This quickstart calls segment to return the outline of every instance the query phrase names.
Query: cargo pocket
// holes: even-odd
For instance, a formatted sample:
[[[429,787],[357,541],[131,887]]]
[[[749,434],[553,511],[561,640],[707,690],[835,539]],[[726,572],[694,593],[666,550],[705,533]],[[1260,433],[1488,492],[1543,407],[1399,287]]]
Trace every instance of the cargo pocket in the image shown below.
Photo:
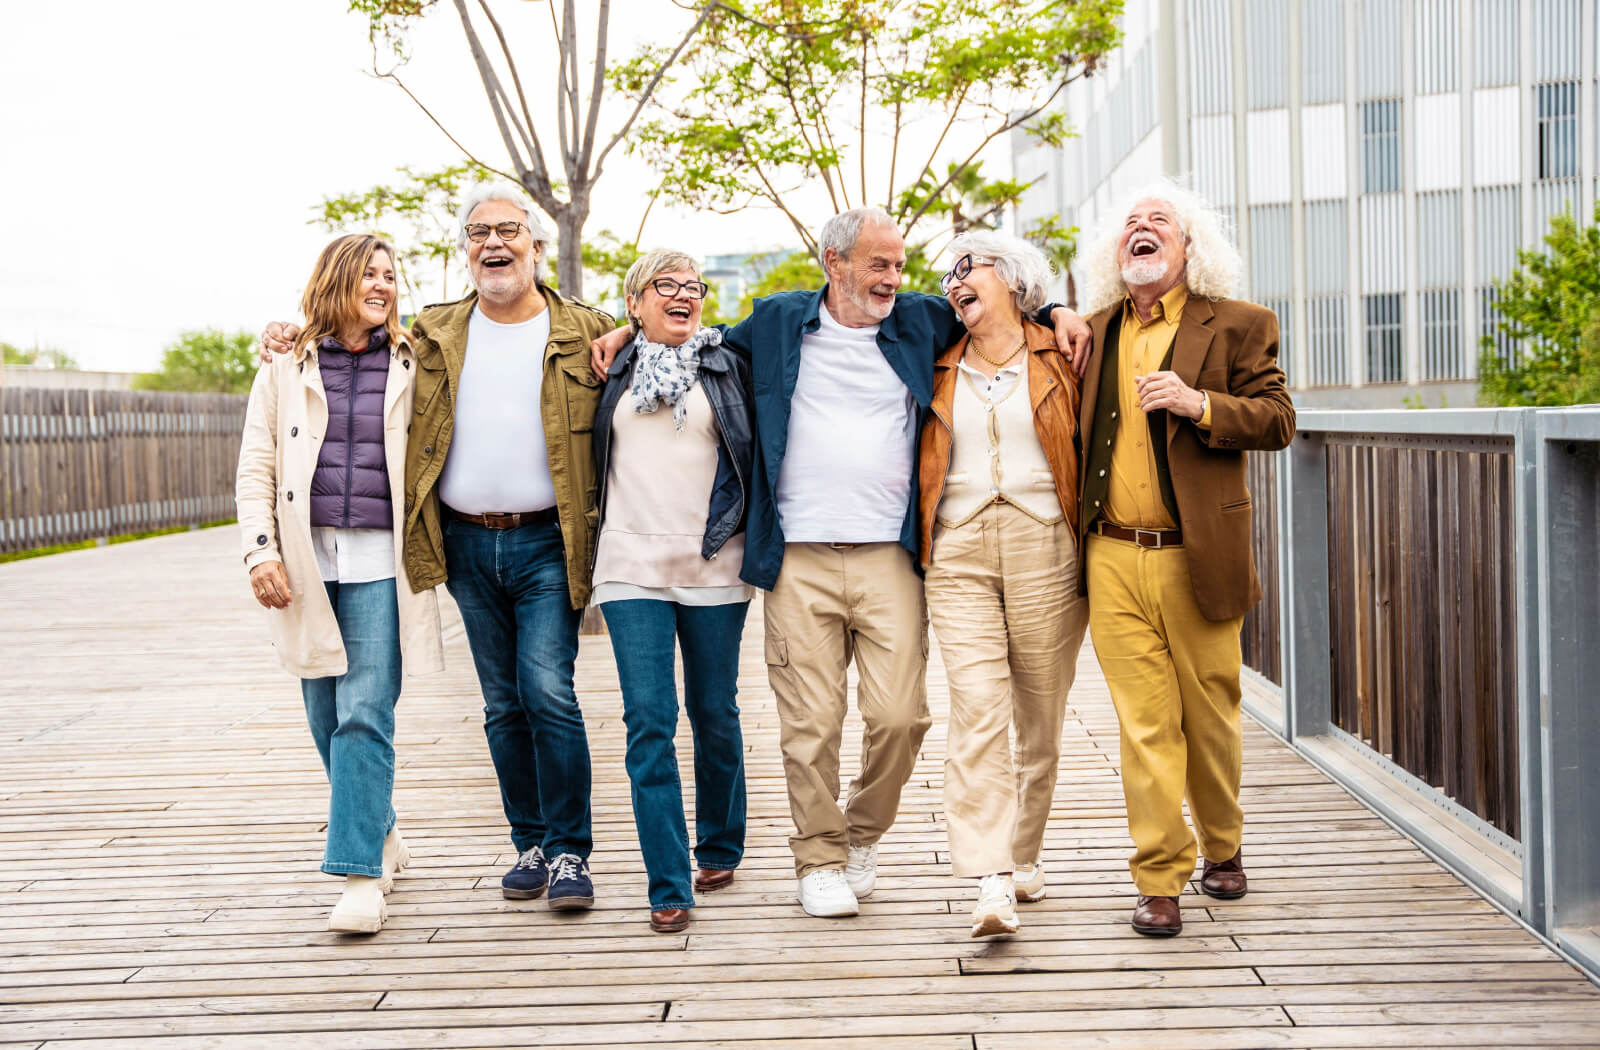
[[[585,432],[592,431],[600,396],[601,382],[586,362],[579,368],[565,368],[563,373],[566,380],[564,384],[569,416],[569,429],[574,432]]]

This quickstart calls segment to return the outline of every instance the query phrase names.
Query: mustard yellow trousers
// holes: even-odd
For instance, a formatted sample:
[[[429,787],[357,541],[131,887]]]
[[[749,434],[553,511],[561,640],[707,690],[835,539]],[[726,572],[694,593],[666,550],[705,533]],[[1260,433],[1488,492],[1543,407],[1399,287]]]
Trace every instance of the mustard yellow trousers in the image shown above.
[[[1177,896],[1195,871],[1197,833],[1200,852],[1211,861],[1227,861],[1239,851],[1243,815],[1238,801],[1242,763],[1240,716],[1241,617],[1219,622],[1207,620],[1197,609],[1184,548],[1144,549],[1128,542],[1091,534],[1086,543],[1090,635],[1119,719],[1121,772],[1130,832],[1136,847],[1129,866],[1139,894]],[[1186,796],[1196,832],[1192,834],[1182,812]]]

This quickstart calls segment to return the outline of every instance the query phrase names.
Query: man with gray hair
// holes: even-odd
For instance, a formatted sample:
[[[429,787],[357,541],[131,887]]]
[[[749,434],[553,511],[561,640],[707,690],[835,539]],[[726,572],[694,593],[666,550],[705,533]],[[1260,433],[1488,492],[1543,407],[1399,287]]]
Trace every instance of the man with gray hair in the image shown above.
[[[791,838],[801,906],[818,917],[852,916],[876,883],[878,841],[892,824],[930,721],[926,700],[927,619],[921,579],[916,568],[918,514],[915,445],[931,397],[933,360],[962,329],[944,297],[899,292],[906,262],[904,239],[891,217],[879,208],[859,208],[830,218],[819,237],[827,284],[822,290],[786,292],[758,299],[750,315],[725,333],[724,344],[752,360],[756,447],[741,579],[764,589],[765,653],[780,720],[780,738],[795,833]],[[861,766],[840,809],[840,746],[847,705],[847,670],[853,658],[858,672],[857,706],[864,723]],[[1046,305],[1039,315],[1048,324],[1054,309],[1058,338],[1087,354],[1088,329],[1074,312]],[[597,348],[597,367],[622,342],[620,336]]]
[[[1111,216],[1103,236],[1085,253],[1094,344],[1085,377],[1080,425],[1081,499],[1078,518],[1092,641],[1116,709],[1121,731],[1121,774],[1134,852],[1129,865],[1139,895],[1131,922],[1139,934],[1170,937],[1182,930],[1178,898],[1195,871],[1196,841],[1182,814],[1186,796],[1204,860],[1200,890],[1215,899],[1234,899],[1247,892],[1241,847],[1240,631],[1244,614],[1262,596],[1251,552],[1251,500],[1246,485],[1245,451],[1283,449],[1294,436],[1295,415],[1278,362],[1278,324],[1271,310],[1232,298],[1242,264],[1215,211],[1194,193],[1162,183]]]
[[[505,898],[530,899],[546,894],[553,909],[588,908],[595,896],[587,860],[591,850],[590,756],[573,680],[579,621],[589,595],[597,516],[591,433],[601,387],[588,365],[589,342],[615,326],[613,317],[562,297],[540,280],[550,238],[522,189],[503,181],[476,187],[459,212],[460,240],[475,291],[459,301],[423,308],[411,332],[418,370],[405,470],[405,563],[411,586],[418,591],[445,583],[459,606],[484,698],[485,729],[518,859],[501,878]],[[280,326],[273,325],[262,341],[276,351]]]

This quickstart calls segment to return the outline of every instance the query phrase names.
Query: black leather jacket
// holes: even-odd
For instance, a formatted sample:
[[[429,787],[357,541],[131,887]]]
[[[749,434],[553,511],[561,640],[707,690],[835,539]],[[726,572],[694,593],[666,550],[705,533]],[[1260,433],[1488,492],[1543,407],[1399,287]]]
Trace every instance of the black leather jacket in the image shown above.
[[[710,402],[719,438],[717,473],[709,496],[709,509],[701,556],[709,560],[718,553],[727,540],[744,529],[754,450],[751,377],[748,362],[722,345],[704,347],[700,353],[699,383]],[[635,362],[635,346],[631,342],[619,352],[611,365],[594,421],[593,446],[598,483],[597,504],[604,519],[613,414],[625,390],[630,386]]]

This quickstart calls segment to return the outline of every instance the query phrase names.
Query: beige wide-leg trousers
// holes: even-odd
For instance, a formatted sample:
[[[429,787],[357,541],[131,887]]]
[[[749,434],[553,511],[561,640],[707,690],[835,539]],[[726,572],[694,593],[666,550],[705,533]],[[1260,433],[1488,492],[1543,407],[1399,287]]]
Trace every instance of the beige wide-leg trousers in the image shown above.
[[[1008,503],[995,503],[958,528],[936,526],[925,586],[929,610],[948,675],[950,708],[944,794],[953,874],[977,878],[1038,861],[1056,784],[1065,707],[1087,621],[1088,603],[1079,595],[1076,544],[1068,523],[1043,524]]]
[[[1217,862],[1229,860],[1239,851],[1243,819],[1239,799],[1242,765],[1240,713],[1241,618],[1208,621],[1197,607],[1184,548],[1144,549],[1125,541],[1091,534],[1086,544],[1092,640],[1120,722],[1122,778],[1130,832],[1136,846],[1129,868],[1140,895],[1178,896],[1195,871],[1196,841],[1183,816],[1186,798],[1204,857]]]
[[[927,631],[923,587],[908,552],[896,543],[845,545],[788,543],[779,577],[764,603],[766,661],[780,721],[780,740],[795,831],[790,840],[799,877],[822,867],[843,867],[850,847],[875,844],[895,820],[903,786],[909,778],[931,720],[926,700]],[[858,673],[857,705],[864,724],[860,772],[851,784],[843,811],[839,805],[841,732],[847,711],[847,667],[853,657]]]

